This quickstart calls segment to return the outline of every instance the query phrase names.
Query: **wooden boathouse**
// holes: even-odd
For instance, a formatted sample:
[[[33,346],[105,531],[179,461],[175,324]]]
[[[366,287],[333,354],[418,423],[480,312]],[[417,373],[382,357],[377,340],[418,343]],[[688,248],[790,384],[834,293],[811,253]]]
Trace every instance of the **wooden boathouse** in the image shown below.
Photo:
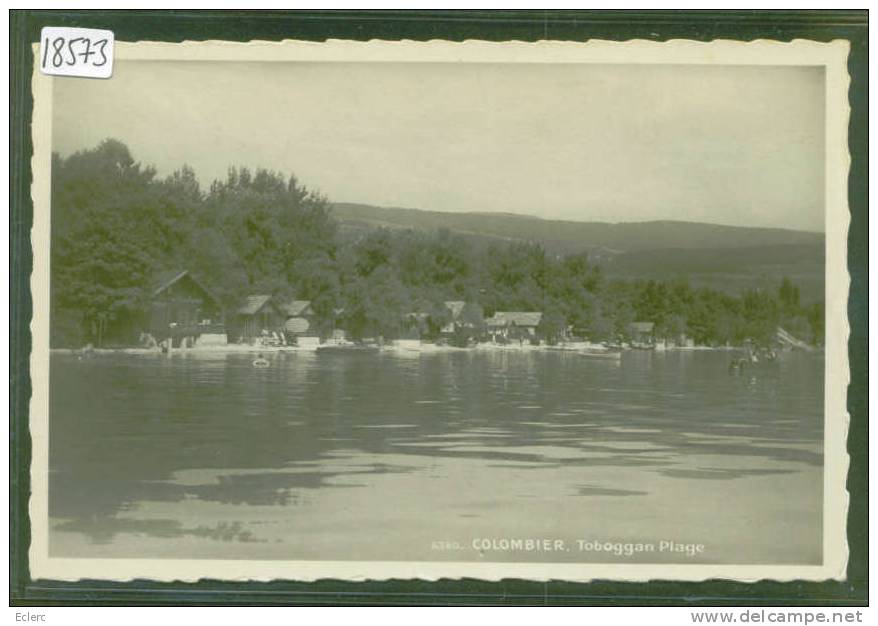
[[[146,330],[158,343],[170,339],[174,347],[191,346],[203,338],[219,340],[225,336],[223,309],[219,299],[187,270],[167,272],[159,276],[149,298],[147,322]]]
[[[246,297],[243,302],[235,312],[229,326],[229,337],[232,342],[239,343],[252,343],[260,338],[276,336],[281,338],[285,316],[272,296],[263,294],[254,294]]]
[[[542,312],[521,312],[497,311],[493,316],[485,320],[487,332],[492,341],[503,340],[510,340],[535,339],[537,335],[537,330],[542,320]]]

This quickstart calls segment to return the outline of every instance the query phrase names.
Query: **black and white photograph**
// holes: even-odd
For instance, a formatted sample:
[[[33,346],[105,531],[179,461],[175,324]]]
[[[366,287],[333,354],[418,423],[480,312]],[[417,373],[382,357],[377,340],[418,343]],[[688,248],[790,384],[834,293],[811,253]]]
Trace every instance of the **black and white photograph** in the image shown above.
[[[524,577],[534,579],[822,579],[842,577],[847,557],[845,522],[847,327],[846,44],[801,42],[484,43],[117,43],[111,78],[85,79],[34,72],[34,339],[32,568],[57,578],[251,578]]]

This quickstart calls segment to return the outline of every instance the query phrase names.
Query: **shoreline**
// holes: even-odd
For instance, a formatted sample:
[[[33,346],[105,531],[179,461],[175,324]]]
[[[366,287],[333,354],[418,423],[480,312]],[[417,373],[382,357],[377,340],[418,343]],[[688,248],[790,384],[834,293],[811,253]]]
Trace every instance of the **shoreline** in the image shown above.
[[[615,352],[656,352],[737,351],[745,348],[741,346],[717,346],[667,347],[663,349],[642,350],[634,348],[613,349],[597,344],[552,345],[510,344],[480,343],[473,346],[463,347],[423,343],[414,345],[387,344],[382,346],[372,345],[346,345],[322,344],[318,346],[301,347],[297,346],[256,346],[245,344],[236,344],[197,346],[189,348],[176,348],[166,353],[156,348],[95,348],[88,350],[69,348],[50,348],[49,353],[74,355],[93,354],[122,354],[171,356],[177,354],[251,354],[300,353],[315,353],[323,351],[340,352],[357,352],[370,349],[377,352],[428,354],[455,352],[478,351],[549,352],[557,352],[579,354],[609,354]]]

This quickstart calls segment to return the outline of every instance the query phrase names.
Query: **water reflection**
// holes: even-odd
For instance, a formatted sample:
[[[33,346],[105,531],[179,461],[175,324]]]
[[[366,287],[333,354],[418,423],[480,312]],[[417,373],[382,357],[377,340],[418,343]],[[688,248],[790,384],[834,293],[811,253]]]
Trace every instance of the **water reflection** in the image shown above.
[[[706,488],[739,495],[738,483],[785,492],[796,488],[812,494],[805,533],[818,537],[822,422],[822,360],[812,355],[784,353],[778,363],[744,376],[729,376],[724,352],[627,352],[620,363],[565,353],[464,351],[430,355],[288,353],[272,355],[270,368],[252,369],[248,355],[103,355],[82,361],[63,355],[51,356],[50,516],[55,520],[51,547],[54,552],[87,551],[86,543],[67,548],[66,532],[136,553],[131,537],[192,539],[220,544],[278,543],[291,546],[287,558],[309,548],[285,533],[306,520],[318,521],[310,540],[322,541],[320,533],[370,533],[397,529],[401,534],[409,523],[412,544],[427,525],[437,532],[450,524],[489,519],[498,532],[519,527],[517,503],[538,500],[551,509],[527,514],[530,525],[542,529],[550,518],[579,512],[577,502],[618,502],[618,510],[602,509],[601,517],[660,518],[669,497],[684,507]],[[363,519],[362,527],[330,529],[344,509],[356,509]],[[762,513],[771,525],[774,511],[751,511],[749,520]],[[555,531],[575,532],[552,521]],[[388,544],[385,554],[404,548]]]

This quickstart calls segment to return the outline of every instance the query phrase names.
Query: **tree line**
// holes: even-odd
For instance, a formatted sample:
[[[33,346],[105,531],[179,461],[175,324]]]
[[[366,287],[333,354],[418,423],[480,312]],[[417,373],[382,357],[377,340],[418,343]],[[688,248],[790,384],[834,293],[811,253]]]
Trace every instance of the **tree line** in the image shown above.
[[[541,332],[551,340],[567,333],[598,341],[624,336],[631,321],[653,321],[656,335],[670,338],[685,334],[704,345],[738,344],[749,338],[768,344],[778,325],[814,345],[823,341],[823,303],[801,303],[797,287],[785,278],[774,292],[752,289],[735,296],[707,288],[693,288],[684,280],[613,280],[585,254],[551,255],[538,243],[514,241],[485,245],[440,229],[433,232],[381,229],[347,231],[332,218],[328,199],[295,178],[263,169],[231,168],[225,177],[202,189],[192,169],[185,166],[167,177],[159,177],[154,168],[137,163],[125,145],[109,138],[93,149],[81,151],[64,158],[53,154],[52,197],[51,299],[52,346],[78,346],[94,339],[99,327],[146,308],[156,275],[171,269],[187,269],[214,292],[228,310],[234,310],[246,295],[257,293],[311,300],[321,332],[339,324],[354,336],[397,337],[411,329],[411,312],[423,313],[421,333],[434,334],[448,319],[447,300],[467,301],[466,315],[474,319],[500,311],[543,311]]]

